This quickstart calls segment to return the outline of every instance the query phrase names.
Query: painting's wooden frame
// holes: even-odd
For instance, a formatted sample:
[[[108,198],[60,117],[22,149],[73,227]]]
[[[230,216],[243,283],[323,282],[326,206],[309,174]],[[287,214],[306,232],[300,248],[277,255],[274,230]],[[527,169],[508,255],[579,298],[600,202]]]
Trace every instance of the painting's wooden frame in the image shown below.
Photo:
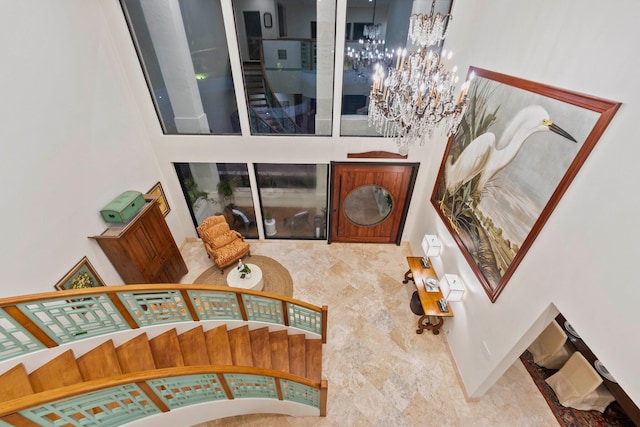
[[[57,290],[70,290],[74,289],[72,281],[82,274],[87,273],[92,281],[91,287],[105,286],[104,282],[98,274],[86,256],[84,256],[64,277],[59,280],[54,287]]]
[[[273,24],[272,15],[270,12],[265,12],[263,15],[263,23],[266,29],[267,28],[272,28]]]
[[[164,191],[162,187],[161,182],[157,182],[146,194],[149,194],[157,197],[157,202],[164,217],[166,217],[171,210],[166,198]]]
[[[497,299],[580,168],[585,161],[621,104],[616,102],[566,90],[470,66],[469,74],[474,73],[476,77],[469,92],[470,98],[462,121],[455,134],[450,137],[441,162],[431,198],[431,202],[453,237],[492,302]],[[451,183],[462,182],[454,179],[452,163],[482,132],[472,130],[469,125],[472,120],[477,123],[478,103],[471,105],[471,96],[482,83],[493,90],[482,94],[484,100],[489,100],[482,111],[484,116],[494,124],[487,126],[485,134],[506,122],[515,115],[511,99],[516,96],[524,106],[542,103],[549,106],[570,118],[569,123],[558,123],[565,131],[570,125],[579,136],[572,144],[578,144],[575,154],[567,154],[562,160],[549,155],[544,162],[550,162],[558,174],[559,183],[550,193],[538,216],[531,215],[529,219],[533,224],[520,245],[511,244],[504,236],[496,237],[496,229],[502,234],[502,229],[488,226],[486,215],[482,215],[477,203],[491,191],[497,193],[503,190],[499,187],[478,189],[478,176],[489,169],[489,161],[484,162],[477,176],[451,192],[454,185],[447,189],[446,177],[448,167]],[[498,253],[495,246],[487,246],[487,242],[495,243],[498,239],[509,244],[509,256],[501,258],[503,268],[499,268]],[[495,265],[485,262],[482,269],[478,260],[483,260],[488,251]],[[467,225],[470,218],[474,224],[464,226],[464,231],[460,226],[464,220]],[[537,138],[550,138],[551,133],[541,134]],[[499,109],[505,103],[507,114]],[[495,137],[496,144],[501,136],[497,131]],[[557,181],[549,178],[550,188]],[[527,157],[513,163],[521,165]],[[499,205],[498,197],[493,196],[495,205]],[[525,187],[521,186],[521,194],[526,194]],[[538,156],[547,155],[542,151],[538,151]],[[485,157],[475,156],[476,162]],[[517,221],[520,217],[514,216],[509,218]],[[510,201],[508,193],[504,200]],[[499,170],[493,178],[503,171]]]

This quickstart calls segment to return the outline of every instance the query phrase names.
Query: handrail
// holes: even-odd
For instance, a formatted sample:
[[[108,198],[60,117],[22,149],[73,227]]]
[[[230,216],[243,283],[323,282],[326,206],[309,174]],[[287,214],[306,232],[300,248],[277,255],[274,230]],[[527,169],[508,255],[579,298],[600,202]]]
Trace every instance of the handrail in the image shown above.
[[[293,401],[316,408],[319,416],[326,416],[327,381],[317,382],[292,374],[270,369],[238,366],[203,365],[160,369],[125,374],[88,381],[41,392],[0,403],[0,418],[11,416],[25,417],[34,422],[41,416],[43,420],[52,415],[59,419],[80,413],[85,417],[93,417],[97,421],[106,414],[100,408],[128,407],[124,416],[130,416],[119,421],[125,422],[190,405],[207,401],[253,397]],[[140,404],[138,409],[136,402],[131,402],[133,394]]]
[[[260,39],[260,65],[261,71],[264,81],[267,98],[269,101],[269,105],[273,110],[273,103],[277,104],[276,106],[279,110],[281,115],[291,123],[293,124],[295,130],[294,134],[303,134],[304,130],[299,126],[293,118],[289,115],[276,96],[275,96],[266,72],[264,62],[264,39]],[[278,118],[280,121],[281,119],[279,116]],[[280,124],[284,127],[282,123]]]
[[[252,114],[251,118],[255,120],[259,120],[266,128],[270,130],[270,132],[261,132],[258,126],[254,126],[252,122],[250,123],[252,127],[252,131],[259,134],[269,133],[273,133],[282,134],[279,130],[266,121],[258,111],[250,104],[248,104],[249,110]],[[273,111],[270,106],[269,108],[272,112]]]
[[[0,343],[0,362],[39,350],[98,336],[102,336],[125,330],[167,323],[210,320],[227,321],[232,320],[270,323],[299,329],[320,337],[326,344],[327,316],[327,306],[320,307],[288,297],[270,293],[223,286],[195,284],[145,284],[141,285],[110,286],[42,293],[4,298],[0,298],[0,321],[3,325]]]

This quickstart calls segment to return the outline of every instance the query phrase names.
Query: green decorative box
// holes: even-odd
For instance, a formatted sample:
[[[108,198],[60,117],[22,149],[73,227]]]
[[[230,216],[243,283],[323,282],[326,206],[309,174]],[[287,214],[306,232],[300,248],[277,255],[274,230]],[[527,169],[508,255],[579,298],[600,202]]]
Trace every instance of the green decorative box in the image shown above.
[[[101,215],[106,222],[113,223],[126,223],[141,210],[145,203],[142,193],[137,191],[125,191],[112,201],[100,211]]]

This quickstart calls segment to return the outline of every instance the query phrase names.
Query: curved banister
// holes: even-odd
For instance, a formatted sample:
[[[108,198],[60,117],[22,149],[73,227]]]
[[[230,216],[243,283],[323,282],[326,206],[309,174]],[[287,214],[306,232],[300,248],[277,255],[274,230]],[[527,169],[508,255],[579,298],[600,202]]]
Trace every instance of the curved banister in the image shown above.
[[[108,387],[112,387],[152,380],[192,375],[219,374],[249,374],[291,381],[319,390],[322,382],[313,381],[307,378],[284,372],[271,369],[230,365],[203,365],[199,366],[188,366],[169,368],[164,368],[125,374],[93,380],[83,382],[37,393],[0,403],[0,418],[10,413],[20,411],[30,407],[46,404],[50,402],[100,390]]]
[[[326,342],[327,308],[271,293],[221,286],[197,284],[146,284],[101,287],[0,298],[0,318],[3,335],[0,347],[0,360],[5,363],[14,358],[26,356],[33,357],[30,353],[63,344],[71,344],[88,339],[107,337],[117,332],[139,330],[144,327],[179,322],[197,322],[202,320],[264,322],[302,330]],[[110,425],[120,425],[196,403],[235,405],[243,403],[243,397],[276,399],[280,402],[274,411],[289,415],[293,404],[297,415],[326,416],[327,382],[323,380],[319,382],[276,370],[243,366],[211,366],[207,365],[160,369],[119,375],[62,387],[0,403],[0,420],[13,425],[28,425],[46,423],[50,419],[65,420],[72,425],[79,415],[98,425],[108,412]],[[127,408],[114,415],[113,408]]]
[[[4,323],[0,362],[46,348],[126,330],[167,323],[209,320],[264,322],[299,329],[320,337],[326,344],[327,306],[321,307],[288,297],[265,292],[222,286],[195,284],[146,284],[140,285],[109,286],[0,298],[0,320]]]
[[[159,413],[202,402],[202,394],[208,394],[210,399],[212,388],[217,388],[217,400],[243,398],[242,379],[247,378],[252,387],[257,382],[262,382],[261,395],[253,393],[252,397],[283,400],[287,400],[316,408],[319,416],[326,416],[326,381],[317,382],[292,374],[270,369],[238,366],[213,366],[205,365],[174,368],[165,368],[120,375],[88,381],[41,392],[0,403],[0,418],[11,416],[18,416],[33,420],[39,417],[61,417],[68,416],[68,408],[83,413],[85,417],[95,416],[97,421],[102,412],[94,409],[99,406],[112,407],[122,404],[122,397],[128,400],[131,393],[135,394],[138,401],[143,400],[144,412],[136,414],[135,407],[130,411],[134,419]],[[182,400],[178,406],[171,401],[175,394],[181,393],[184,389],[188,389],[188,397]],[[99,403],[90,396],[105,392]],[[166,382],[171,384],[175,391],[167,391]],[[200,387],[193,387],[193,378],[196,378]]]

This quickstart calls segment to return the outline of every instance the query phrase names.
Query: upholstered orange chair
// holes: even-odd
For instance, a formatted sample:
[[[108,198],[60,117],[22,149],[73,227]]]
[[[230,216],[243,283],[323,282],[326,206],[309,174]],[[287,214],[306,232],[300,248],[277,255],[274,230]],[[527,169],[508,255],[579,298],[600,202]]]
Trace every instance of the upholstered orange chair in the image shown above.
[[[209,256],[217,267],[223,272],[224,268],[236,262],[246,255],[250,255],[250,247],[241,234],[235,230],[231,230],[223,215],[219,215],[206,218],[197,228],[197,230],[204,244],[206,250]]]

